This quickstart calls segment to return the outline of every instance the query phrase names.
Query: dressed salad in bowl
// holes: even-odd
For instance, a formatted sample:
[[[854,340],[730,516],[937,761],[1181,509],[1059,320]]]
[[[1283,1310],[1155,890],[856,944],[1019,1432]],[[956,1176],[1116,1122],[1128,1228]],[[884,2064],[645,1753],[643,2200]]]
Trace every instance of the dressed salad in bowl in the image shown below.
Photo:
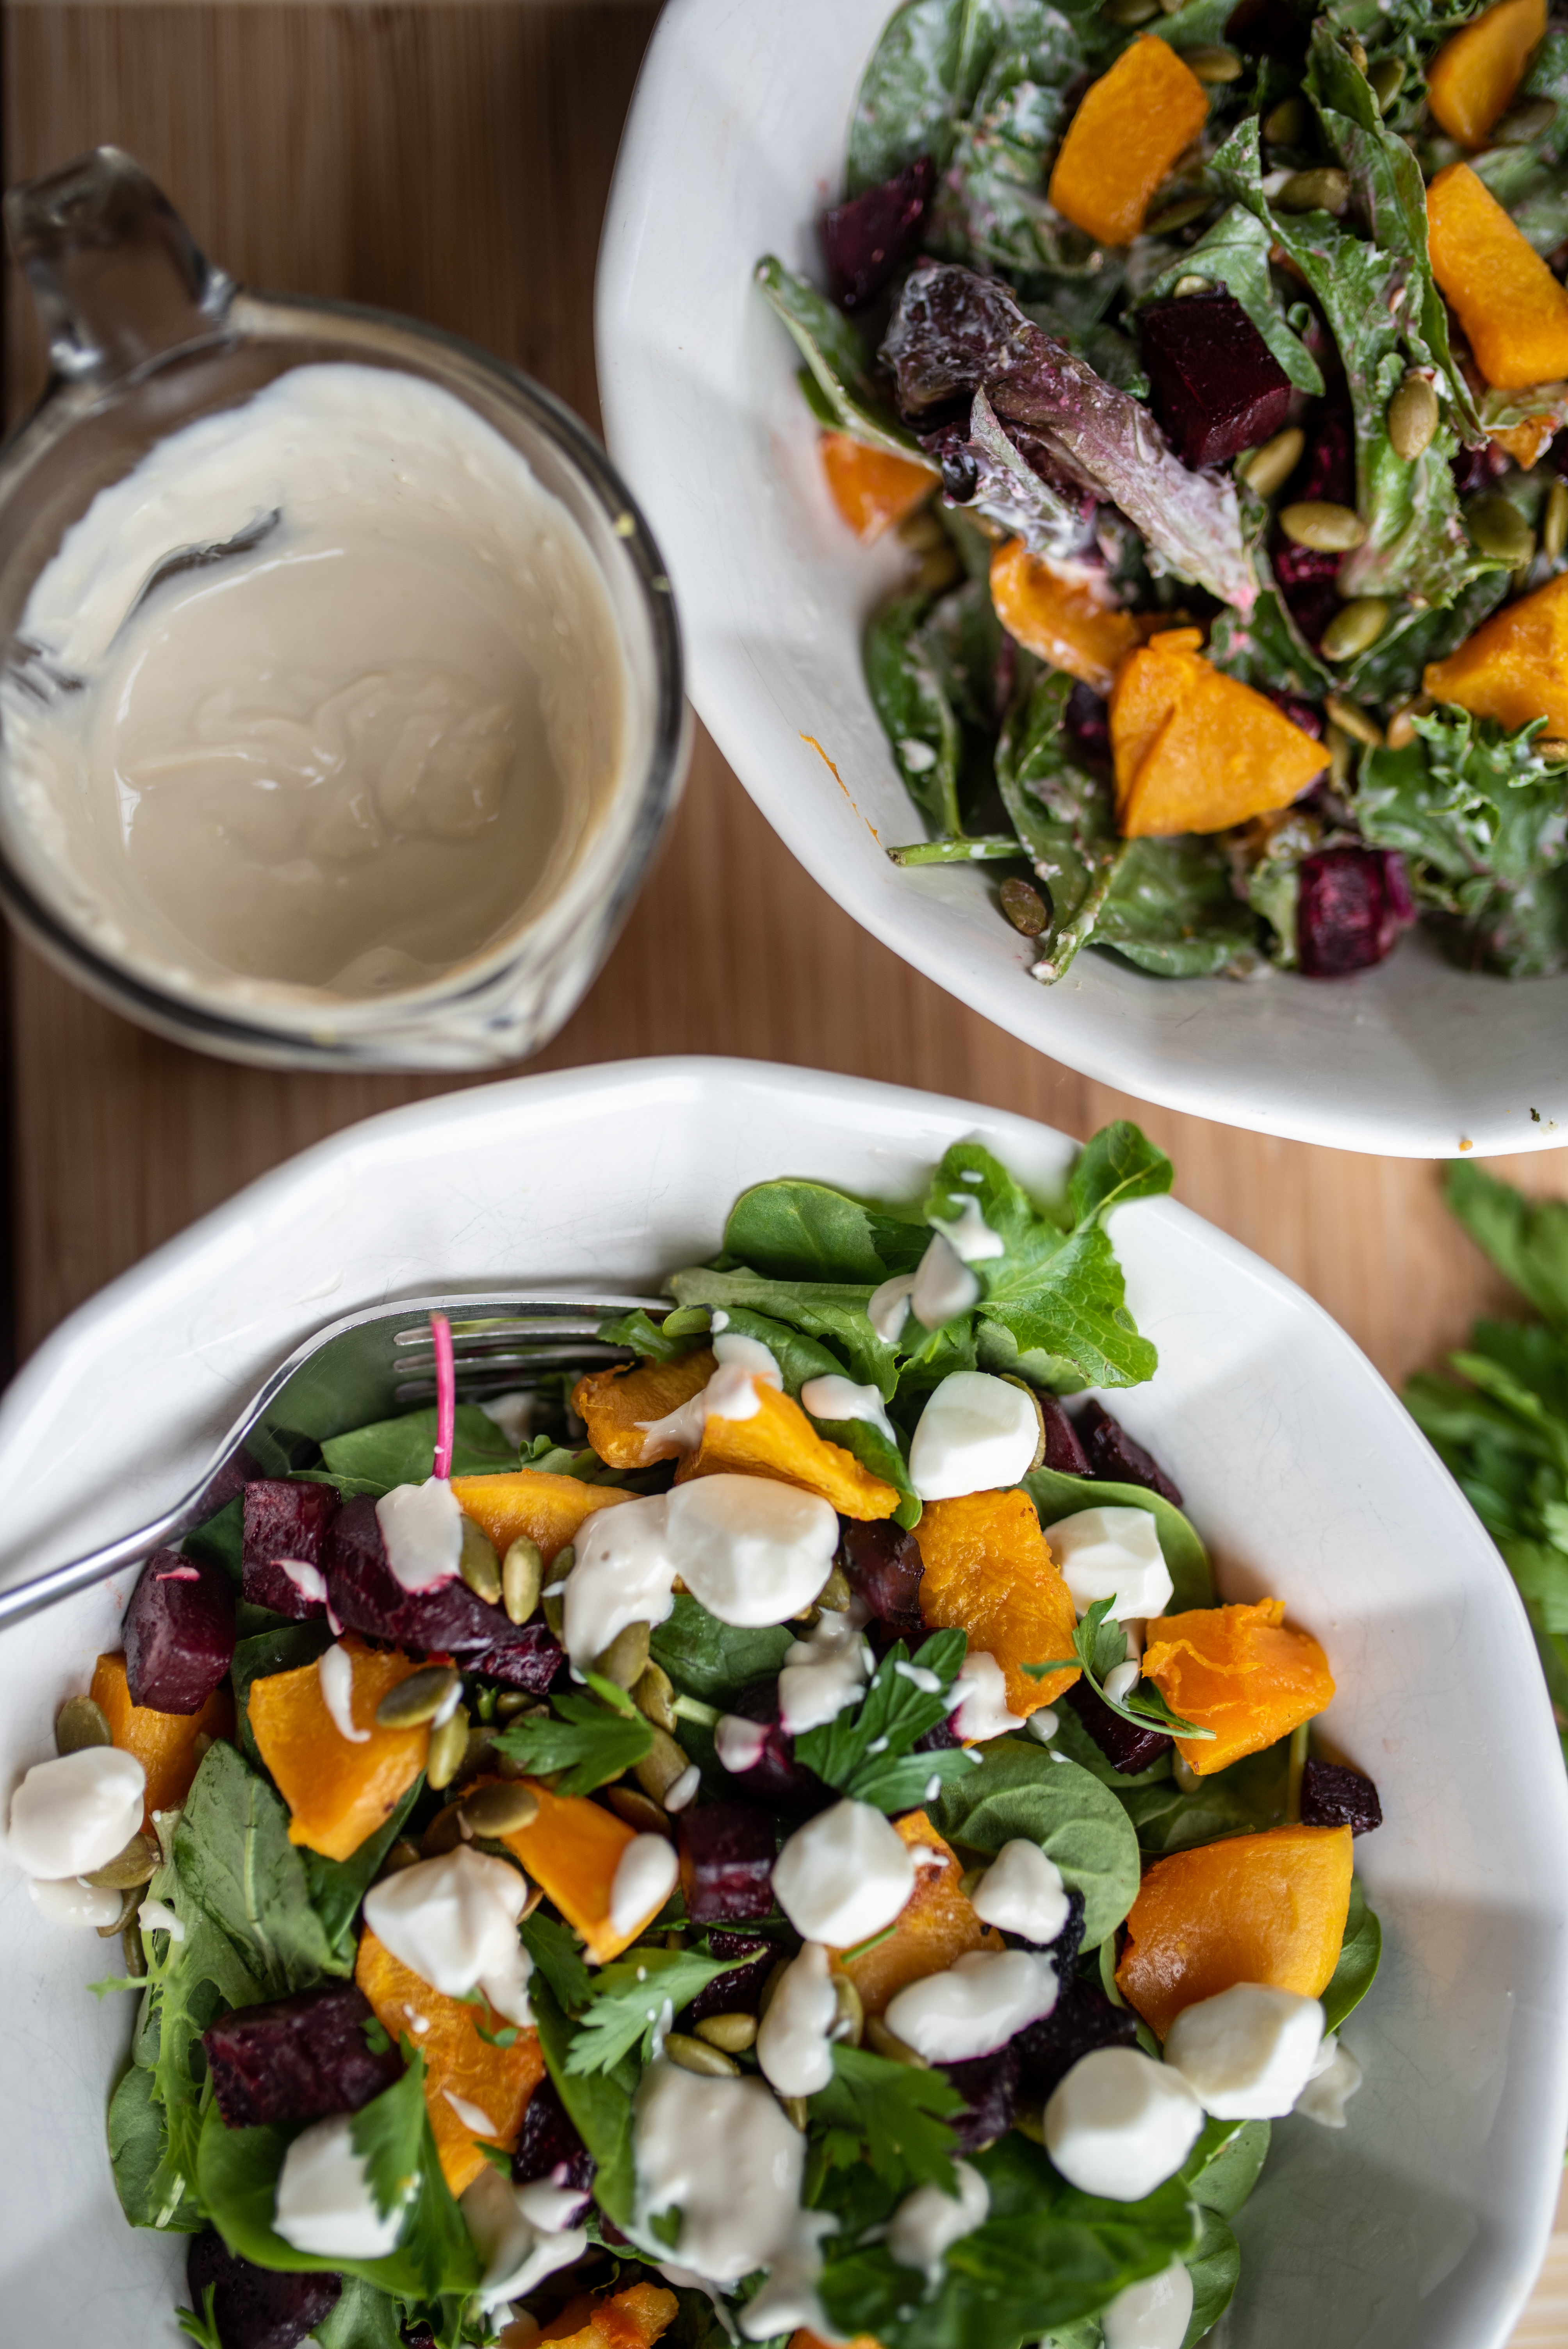
[[[1118,1204],[1166,1191],[1170,1164],[1130,1126],[1097,1134],[1051,1197],[1032,1198],[981,1142],[955,1142],[915,1204],[872,1205],[817,1181],[763,1181],[735,1201],[714,1257],[670,1276],[670,1306],[607,1321],[604,1366],[459,1402],[447,1327],[435,1327],[436,1405],[329,1438],[289,1475],[255,1479],[181,1548],[148,1559],[124,1611],[121,1646],[97,1656],[12,1796],[6,1849],[46,1920],[123,1941],[123,1969],[98,1992],[136,2001],[128,2064],[108,2096],[108,2158],[129,2223],[189,2238],[184,2332],[213,2349],[570,2343],[573,2349],[715,2349],[721,2340],[910,2349],[1183,2349],[1222,2314],[1240,2271],[1232,2220],[1264,2169],[1273,2121],[1293,2112],[1343,2128],[1360,2069],[1336,2031],[1375,1977],[1381,1937],[1354,1874],[1354,1838],[1381,1822],[1374,1782],[1313,1737],[1335,1689],[1332,1654],[1273,1597],[1225,1601],[1171,1476],[1101,1400],[1154,1373],[1105,1224]]]
[[[840,199],[821,217],[827,294],[769,256],[758,278],[798,343],[831,498],[863,540],[896,526],[911,546],[912,575],[867,629],[866,682],[928,839],[890,850],[901,864],[996,862],[1000,910],[1032,944],[1034,977],[1055,982],[1089,943],[1168,978],[1276,966],[1324,978],[1379,963],[1419,919],[1463,966],[1521,978],[1568,968],[1568,708],[1562,648],[1568,626],[1568,496],[1556,437],[1568,414],[1568,28],[1549,23],[1546,0],[1334,0],[1322,14],[1276,0],[910,0],[888,21],[860,82]]]

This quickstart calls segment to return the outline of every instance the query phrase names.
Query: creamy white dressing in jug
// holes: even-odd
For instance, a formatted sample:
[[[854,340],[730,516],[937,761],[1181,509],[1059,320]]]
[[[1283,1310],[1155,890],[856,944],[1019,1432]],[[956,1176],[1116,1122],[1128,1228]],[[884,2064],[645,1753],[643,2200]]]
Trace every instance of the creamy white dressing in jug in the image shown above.
[[[166,988],[254,1005],[370,999],[428,987],[499,953],[559,891],[600,821],[624,758],[628,678],[609,602],[583,533],[517,451],[465,403],[424,379],[391,369],[325,364],[292,369],[244,403],[175,431],[95,501],[36,582],[19,630],[28,656],[2,686],[5,820],[13,850],[39,895],[106,953]]]

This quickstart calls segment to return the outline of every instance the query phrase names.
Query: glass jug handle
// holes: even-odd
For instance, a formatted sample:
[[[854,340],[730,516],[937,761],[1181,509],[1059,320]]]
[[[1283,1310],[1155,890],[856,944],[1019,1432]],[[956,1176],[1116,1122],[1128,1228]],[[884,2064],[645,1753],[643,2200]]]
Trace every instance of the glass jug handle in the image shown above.
[[[209,264],[168,199],[129,154],[103,145],[51,174],[12,189],[4,199],[5,225],[46,332],[55,375],[74,381],[114,381],[159,354],[210,337],[221,325],[237,287],[231,276]]]

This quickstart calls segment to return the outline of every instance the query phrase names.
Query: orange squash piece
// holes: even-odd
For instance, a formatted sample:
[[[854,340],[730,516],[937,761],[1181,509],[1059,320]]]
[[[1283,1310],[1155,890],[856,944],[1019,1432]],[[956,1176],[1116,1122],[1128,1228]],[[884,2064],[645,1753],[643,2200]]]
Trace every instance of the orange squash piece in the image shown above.
[[[376,1725],[376,1709],[387,1693],[421,1666],[398,1651],[372,1650],[349,1633],[340,1641],[353,1666],[352,1713],[356,1727],[370,1732],[366,1743],[351,1743],[339,1733],[323,1698],[316,1662],[253,1682],[247,1704],[250,1723],[263,1761],[291,1812],[290,1841],[343,1861],[387,1821],[425,1767],[430,1733],[428,1724],[391,1731]]]
[[[1048,201],[1060,214],[1104,244],[1125,247],[1140,233],[1150,202],[1178,159],[1203,129],[1209,113],[1206,88],[1165,40],[1146,34],[1126,49],[1106,74],[1090,86],[1068,128],[1051,174]]]
[[[1514,428],[1491,430],[1489,438],[1501,447],[1522,471],[1531,471],[1556,435],[1557,424],[1553,415],[1530,417]]]
[[[586,1797],[562,1797],[534,1780],[527,1780],[539,1799],[539,1813],[530,1824],[502,1838],[531,1877],[583,1938],[590,1959],[604,1964],[629,1946],[650,1920],[640,1918],[632,1930],[617,1936],[610,1923],[611,1891],[616,1868],[635,1831],[614,1814]],[[490,1782],[482,1776],[473,1782],[476,1786]]]
[[[108,1719],[114,1746],[141,1762],[147,1777],[143,1827],[150,1831],[154,1812],[173,1810],[184,1803],[206,1744],[198,1741],[232,1738],[234,1727],[233,1698],[226,1685],[215,1690],[197,1713],[180,1716],[133,1704],[129,1695],[124,1653],[116,1651],[98,1657],[89,1690],[90,1698],[99,1705]]]
[[[896,1489],[871,1473],[847,1450],[820,1437],[799,1404],[779,1390],[758,1381],[755,1386],[759,1409],[746,1419],[708,1418],[699,1445],[677,1470],[676,1482],[717,1472],[758,1475],[791,1485],[826,1499],[839,1514],[864,1521],[891,1516],[901,1497]]]
[[[1008,1706],[1024,1718],[1062,1692],[1080,1677],[1077,1665],[1037,1681],[1025,1674],[1022,1666],[1071,1655],[1077,1619],[1073,1599],[1051,1555],[1034,1505],[1022,1490],[996,1490],[925,1504],[915,1535],[924,1569],[920,1593],[922,1612],[928,1627],[966,1629],[971,1651],[989,1651],[1005,1671]]]
[[[1176,1713],[1215,1733],[1212,1740],[1177,1739],[1178,1750],[1197,1775],[1212,1775],[1245,1755],[1264,1750],[1327,1707],[1336,1689],[1324,1650],[1309,1634],[1284,1627],[1284,1602],[1267,1599],[1157,1619],[1149,1623],[1143,1669]]]
[[[585,1375],[573,1392],[573,1407],[584,1423],[590,1445],[609,1466],[623,1470],[642,1467],[658,1460],[677,1456],[682,1447],[668,1439],[650,1448],[642,1423],[655,1422],[670,1414],[701,1391],[718,1367],[712,1349],[705,1348],[669,1365],[646,1361],[629,1370],[619,1367]]]
[[[648,2283],[639,2283],[607,2299],[585,2293],[577,2295],[534,2337],[537,2342],[558,2344],[560,2349],[650,2349],[678,2314],[678,2303],[672,2292]]]
[[[997,616],[1009,635],[1050,667],[1069,673],[1103,697],[1109,695],[1119,666],[1135,646],[1161,625],[1157,617],[1135,616],[1110,606],[1100,593],[1083,581],[1062,578],[1048,562],[1032,555],[1020,539],[1012,539],[995,550],[990,567],[990,590]]]
[[[838,431],[822,431],[819,446],[830,492],[840,513],[863,543],[872,543],[926,501],[934,492],[939,477],[934,467],[877,449]]]
[[[1353,1863],[1350,1828],[1294,1826],[1229,1838],[1159,1859],[1146,1870],[1128,1920],[1129,1938],[1115,1978],[1124,1996],[1162,2040],[1179,2012],[1239,1983],[1252,1982],[1317,1998],[1327,1985],[1338,1961],[1349,1907]]]
[[[617,1488],[588,1485],[573,1476],[523,1470],[452,1478],[452,1490],[463,1513],[479,1525],[501,1556],[518,1537],[525,1534],[537,1544],[547,1565],[564,1546],[574,1543],[588,1516],[636,1496]]]
[[[1459,316],[1481,376],[1495,388],[1524,388],[1568,377],[1568,293],[1470,166],[1457,161],[1438,173],[1428,190],[1429,255],[1437,284]]]
[[[1429,67],[1427,94],[1429,109],[1444,130],[1460,144],[1478,148],[1512,101],[1534,49],[1545,34],[1547,0],[1501,0],[1494,6],[1451,36],[1443,45]]]
[[[1218,671],[1194,648],[1195,630],[1159,634],[1125,662],[1111,698],[1109,722],[1116,776],[1119,828],[1127,838],[1221,831],[1288,805],[1321,773],[1327,761],[1324,749],[1261,693]]]
[[[809,2329],[801,2328],[792,2335],[789,2349],[829,2349],[829,2345]],[[861,2335],[854,2337],[849,2344],[849,2349],[880,2349],[880,2345],[872,2336]]]
[[[1512,731],[1532,719],[1544,717],[1553,738],[1568,733],[1568,574],[1563,574],[1494,615],[1443,661],[1427,665],[1423,688],[1439,701],[1461,707],[1478,717],[1492,717]]]
[[[950,1968],[958,1958],[978,1949],[1001,1950],[1001,1936],[983,1925],[961,1887],[962,1868],[954,1852],[930,1824],[924,1812],[917,1810],[894,1820],[895,1830],[911,1850],[923,1847],[940,1857],[941,1866],[919,1863],[914,1889],[888,1939],[841,1963],[860,1994],[866,2014],[881,2016],[893,1996],[909,1983]]]
[[[1136,774],[1181,698],[1193,689],[1202,669],[1202,632],[1193,626],[1159,632],[1119,670],[1110,701],[1109,726],[1119,814],[1129,796]]]
[[[443,2174],[454,2197],[460,2196],[485,2166],[482,2142],[514,2150],[527,2106],[545,2069],[536,2031],[522,2030],[510,2048],[492,2047],[478,2034],[480,2019],[492,2033],[501,2031],[506,2020],[487,2007],[484,2012],[436,1991],[393,1955],[367,1927],[359,1942],[354,1978],[393,2041],[405,2034],[426,2059],[425,2095]],[[453,2106],[454,2095],[494,2125],[476,2131]]]

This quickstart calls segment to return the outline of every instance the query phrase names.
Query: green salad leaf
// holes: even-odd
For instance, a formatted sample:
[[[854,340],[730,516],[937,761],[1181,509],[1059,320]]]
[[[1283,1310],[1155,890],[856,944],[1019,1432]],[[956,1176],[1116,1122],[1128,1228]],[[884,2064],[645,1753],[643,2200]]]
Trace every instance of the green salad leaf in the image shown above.
[[[653,1657],[681,1691],[721,1711],[728,1708],[744,1689],[760,1680],[776,1676],[796,1635],[789,1625],[752,1629],[722,1625],[687,1594],[676,1595],[670,1618],[652,1630],[650,1647]]]
[[[289,1812],[269,1783],[249,1767],[234,1748],[220,1739],[210,1747],[199,1768],[174,1836],[175,1857],[182,1884],[205,1912],[227,1934],[265,1997],[279,1997],[310,1986],[325,1975],[351,1973],[354,1952],[336,1948],[314,1901],[302,1852],[288,1837]]]
[[[893,2063],[866,2048],[839,2044],[832,2048],[834,2079],[809,2100],[812,2128],[823,2130],[819,2155],[828,2168],[868,2164],[884,2192],[894,2196],[926,2182],[950,2188],[955,2140],[949,2120],[964,2110],[964,2098],[940,2071]]]
[[[1023,1671],[1037,1681],[1078,1662],[1084,1677],[1108,1710],[1131,1723],[1190,1738],[1212,1738],[1214,1732],[1200,1728],[1173,1713],[1156,1683],[1140,1680],[1124,1700],[1110,1697],[1103,1684],[1106,1674],[1127,1659],[1126,1635],[1111,1612],[1113,1599],[1095,1601],[1075,1629],[1073,1657],[1024,1664]]]
[[[1271,2141],[1272,2124],[1266,2120],[1211,2119],[1207,2122],[1180,2174],[1193,2199],[1203,2209],[1227,2220],[1234,2216],[1253,2191],[1266,2158]]]
[[[1350,1907],[1339,1959],[1322,1999],[1327,2031],[1336,2031],[1370,1988],[1377,1971],[1381,1954],[1381,1930],[1378,1919],[1367,1902],[1359,1877],[1353,1878]]]
[[[641,1714],[622,1713],[593,1695],[561,1693],[549,1699],[554,1718],[535,1714],[517,1719],[495,1739],[497,1751],[533,1776],[562,1773],[557,1790],[566,1797],[584,1795],[634,1770],[653,1750],[653,1731]]]
[[[1161,1552],[1174,1588],[1169,1611],[1177,1612],[1215,1605],[1216,1596],[1212,1568],[1204,1545],[1191,1522],[1179,1508],[1146,1486],[1118,1484],[1112,1480],[1076,1476],[1043,1466],[1026,1476],[1021,1484],[1034,1502],[1047,1537],[1053,1525],[1087,1508],[1139,1507],[1154,1517]]]
[[[1007,1736],[967,1749],[981,1757],[981,1765],[946,1785],[932,1816],[945,1838],[988,1857],[1016,1837],[1037,1843],[1054,1862],[1068,1889],[1082,1892],[1086,1903],[1082,1948],[1093,1951],[1123,1921],[1138,1891],[1141,1868],[1137,1837],[1122,1804],[1099,1780],[1069,1760],[1057,1759],[1032,1739]]]
[[[633,2096],[638,2078],[638,2067],[630,2055],[623,2055],[610,2070],[589,2074],[572,2071],[570,2060],[575,2032],[549,1982],[535,1976],[531,1983],[531,2002],[547,2069],[565,2109],[596,2165],[593,2195],[601,2211],[622,2230],[630,2222],[636,2188],[633,2155]]]
[[[592,1979],[593,1991],[570,2044],[565,2068],[575,2077],[607,2072],[641,2044],[642,2061],[648,2062],[665,2004],[677,2016],[705,1987],[735,1966],[733,1959],[713,1959],[698,1951],[637,1947],[622,1958],[600,1969]]]
[[[353,2115],[349,2139],[364,2163],[366,2182],[378,2214],[385,2219],[410,2199],[417,2187],[426,2126],[425,2063],[422,2053],[408,2053],[406,2043],[407,2067],[401,2078]]]
[[[520,1931],[535,1966],[564,2015],[574,2018],[587,2005],[593,1994],[593,1980],[581,1954],[581,1944],[568,1927],[538,1911],[522,1921]]]
[[[1193,2306],[1184,2343],[1199,2343],[1219,2321],[1233,2298],[1240,2276],[1241,2254],[1237,2240],[1225,2220],[1210,2208],[1202,2209],[1198,2243],[1186,2260],[1193,2284]]]
[[[799,348],[817,394],[833,427],[858,440],[912,462],[930,466],[934,479],[937,470],[877,392],[871,378],[870,360],[858,328],[830,301],[771,254],[757,264],[756,280]]]
[[[1117,1790],[1138,1835],[1140,1850],[1149,1857],[1161,1857],[1235,1835],[1262,1832],[1286,1822],[1290,1770],[1290,1740],[1286,1738],[1262,1753],[1243,1758],[1224,1770],[1201,1779],[1195,1792],[1184,1793],[1171,1775],[1141,1786],[1125,1779]]]
[[[867,627],[864,647],[865,675],[872,698],[910,797],[939,837],[962,832],[959,789],[964,750],[963,732],[938,654],[927,597],[918,595],[896,597],[873,616]]]
[[[344,1498],[364,1494],[377,1499],[401,1484],[424,1482],[431,1475],[436,1437],[436,1413],[433,1406],[328,1438],[321,1445],[325,1479],[335,1484]],[[456,1411],[452,1475],[480,1475],[517,1469],[518,1451],[479,1406],[460,1403]]]
[[[895,1814],[934,1799],[933,1789],[944,1787],[972,1766],[963,1747],[918,1754],[912,1751],[917,1740],[945,1719],[951,1707],[953,1684],[967,1648],[963,1630],[942,1630],[923,1642],[912,1661],[904,1641],[897,1641],[882,1660],[860,1704],[839,1713],[831,1722],[801,1733],[793,1743],[797,1760],[845,1796]]]

